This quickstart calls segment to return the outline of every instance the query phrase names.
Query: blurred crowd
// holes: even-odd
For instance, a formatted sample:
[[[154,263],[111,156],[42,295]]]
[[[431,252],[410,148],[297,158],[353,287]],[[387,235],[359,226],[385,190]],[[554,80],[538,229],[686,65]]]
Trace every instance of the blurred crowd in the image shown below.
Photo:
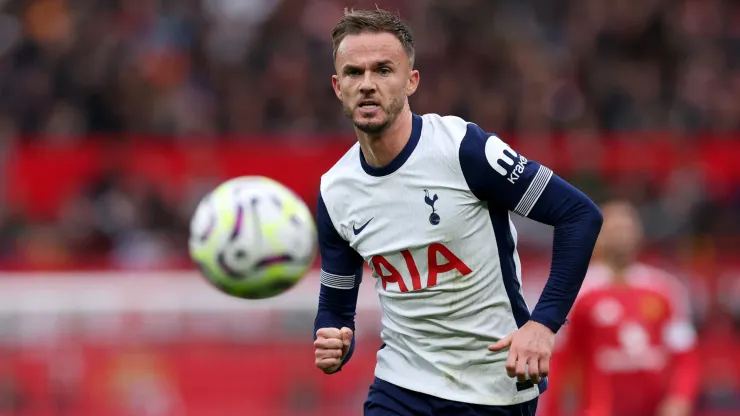
[[[4,131],[50,134],[145,132],[186,135],[190,133],[288,131],[334,131],[348,129],[330,86],[332,70],[330,31],[346,6],[364,7],[385,6],[412,22],[418,46],[418,64],[424,84],[413,100],[416,112],[452,113],[470,118],[493,131],[546,131],[566,129],[631,130],[738,130],[740,126],[740,4],[727,0],[663,0],[633,1],[581,0],[557,1],[405,0],[1,0],[0,7],[0,123]]]
[[[390,8],[412,23],[417,43],[417,66],[422,72],[422,86],[412,98],[413,111],[460,115],[500,134],[577,132],[573,139],[609,140],[607,133],[643,131],[671,132],[690,142],[701,132],[740,133],[740,3],[728,0],[574,0],[553,2],[549,0],[356,0],[0,0],[0,158],[12,158],[14,148],[23,143],[68,146],[92,136],[120,144],[131,135],[147,134],[148,140],[217,141],[220,136],[254,141],[264,133],[314,132],[352,134],[329,84],[333,72],[330,32],[346,6]],[[88,184],[48,222],[27,219],[15,201],[4,201],[0,214],[0,258],[23,259],[32,265],[36,258],[72,257],[87,258],[113,253],[116,265],[149,266],[172,254],[184,254],[186,227],[192,203],[171,198],[165,191],[112,171]],[[643,210],[651,242],[669,244],[708,235],[740,235],[736,214],[740,209],[740,185],[719,197],[708,195],[701,172],[688,165],[659,187],[634,177],[619,183],[607,183],[593,173],[569,178],[599,201],[615,195],[631,198]]]

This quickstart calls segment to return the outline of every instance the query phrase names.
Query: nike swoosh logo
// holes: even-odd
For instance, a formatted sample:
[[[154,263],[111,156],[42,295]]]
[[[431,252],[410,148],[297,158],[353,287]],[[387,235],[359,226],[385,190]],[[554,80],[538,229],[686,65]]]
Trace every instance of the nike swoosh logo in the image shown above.
[[[355,236],[361,233],[374,218],[374,217],[369,220],[363,225],[359,228],[355,228],[354,223],[353,226],[353,231]]]

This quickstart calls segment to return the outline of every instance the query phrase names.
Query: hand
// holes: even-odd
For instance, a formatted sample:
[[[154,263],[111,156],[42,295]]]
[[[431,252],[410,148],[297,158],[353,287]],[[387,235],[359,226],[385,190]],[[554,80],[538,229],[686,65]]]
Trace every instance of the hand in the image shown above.
[[[344,327],[340,329],[334,328],[321,328],[316,332],[317,337],[314,342],[315,352],[315,363],[317,367],[327,374],[335,372],[339,369],[350,347],[353,336],[353,332],[350,328]]]
[[[681,397],[667,397],[659,407],[657,415],[660,416],[690,416],[692,409],[691,403],[687,400]]]
[[[517,382],[525,382],[528,375],[535,384],[539,383],[543,377],[547,376],[549,372],[550,362],[554,346],[555,335],[549,328],[535,321],[529,321],[525,325],[487,348],[491,351],[502,351],[509,346],[509,351],[506,368],[509,377],[517,377]]]

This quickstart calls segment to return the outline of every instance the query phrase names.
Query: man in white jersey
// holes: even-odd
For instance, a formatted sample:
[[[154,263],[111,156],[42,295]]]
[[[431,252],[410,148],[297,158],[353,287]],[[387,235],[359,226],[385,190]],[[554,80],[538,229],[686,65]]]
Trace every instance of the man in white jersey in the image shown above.
[[[377,355],[376,377],[365,404],[365,415],[533,415],[539,394],[545,389],[555,334],[564,321],[580,289],[602,221],[601,212],[590,199],[543,166],[519,154],[499,138],[458,117],[412,114],[407,100],[419,86],[419,72],[414,69],[414,45],[410,28],[396,16],[381,10],[347,12],[333,30],[335,69],[333,87],[354,127],[359,141],[321,179],[317,219],[322,266],[321,289],[314,338],[316,366],[329,375],[338,371],[350,360],[354,347],[354,315],[364,264],[371,267],[382,310],[382,345]],[[554,226],[554,246],[551,275],[536,308],[531,314],[522,296],[520,263],[516,248],[517,236],[509,216],[510,211]]]

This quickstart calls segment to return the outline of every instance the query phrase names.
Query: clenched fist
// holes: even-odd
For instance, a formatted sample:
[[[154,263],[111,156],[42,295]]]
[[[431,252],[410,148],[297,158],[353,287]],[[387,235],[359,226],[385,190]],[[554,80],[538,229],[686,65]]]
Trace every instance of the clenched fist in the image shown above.
[[[315,363],[317,367],[327,374],[333,373],[339,369],[350,348],[353,336],[353,332],[350,328],[344,327],[340,329],[334,328],[322,328],[318,330],[316,334],[317,338],[314,342],[315,352]]]

